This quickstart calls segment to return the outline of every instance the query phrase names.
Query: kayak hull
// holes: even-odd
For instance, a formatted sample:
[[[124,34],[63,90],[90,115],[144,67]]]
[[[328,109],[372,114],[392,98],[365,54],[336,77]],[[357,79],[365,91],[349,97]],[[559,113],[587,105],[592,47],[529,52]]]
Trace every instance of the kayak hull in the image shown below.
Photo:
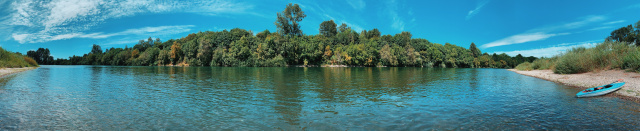
[[[619,83],[614,83],[600,86],[586,89],[576,94],[576,97],[591,97],[603,95],[613,92],[614,92],[622,88],[622,86],[626,83],[624,82],[617,82]],[[610,87],[601,89],[594,91],[592,91],[596,88],[605,87],[608,85],[612,85]],[[584,92],[586,91],[591,91],[589,92]]]

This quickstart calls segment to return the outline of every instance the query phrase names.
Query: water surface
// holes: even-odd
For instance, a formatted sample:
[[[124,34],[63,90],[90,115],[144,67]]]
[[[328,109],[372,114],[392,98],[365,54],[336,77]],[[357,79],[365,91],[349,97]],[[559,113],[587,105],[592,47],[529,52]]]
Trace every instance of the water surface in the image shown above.
[[[458,130],[474,129],[483,130],[558,130],[580,129],[611,130],[640,130],[640,104],[613,97],[600,97],[580,99],[574,97],[577,89],[535,78],[521,75],[502,69],[379,68],[259,68],[237,67],[123,67],[101,66],[43,66],[37,69],[0,78],[0,129],[41,130],[147,130],[151,129],[190,130],[230,129],[239,130],[427,130],[431,129]]]

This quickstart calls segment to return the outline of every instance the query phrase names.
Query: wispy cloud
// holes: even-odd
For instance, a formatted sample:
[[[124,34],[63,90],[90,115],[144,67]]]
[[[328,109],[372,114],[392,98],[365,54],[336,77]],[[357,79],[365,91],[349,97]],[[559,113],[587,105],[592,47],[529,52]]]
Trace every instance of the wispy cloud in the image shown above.
[[[388,0],[386,12],[388,12],[388,14],[391,20],[391,27],[399,31],[404,31],[406,25],[405,20],[405,18],[401,17],[399,13],[397,12],[399,11],[398,6],[399,6],[397,2],[394,0],[390,0],[389,2]],[[407,14],[413,14],[413,12],[409,11],[408,10]]]
[[[603,27],[598,27],[592,28],[586,31],[591,31],[600,30],[614,28],[613,26],[601,26]]]
[[[472,18],[474,16],[479,13],[482,8],[488,3],[489,3],[489,0],[485,0],[478,2],[478,3],[475,9],[469,11],[465,19],[468,20]]]
[[[493,53],[499,54],[504,53],[511,56],[516,56],[514,55],[520,54],[524,56],[546,57],[552,57],[556,55],[560,54],[570,49],[578,47],[594,47],[598,44],[596,40],[593,40],[589,41],[582,42],[568,43],[564,43],[553,46],[542,48],[533,49],[525,50],[505,51],[498,51]]]
[[[548,26],[537,28],[532,29],[523,33],[518,34],[514,35],[504,38],[482,45],[481,48],[489,48],[493,47],[524,43],[528,42],[544,40],[548,38],[558,36],[572,34],[565,31],[569,30],[583,27],[590,24],[606,20],[606,17],[602,16],[587,16],[578,21],[561,24],[552,26]],[[557,33],[561,31],[564,33]]]
[[[33,43],[72,38],[80,38],[89,34],[82,33],[102,23],[106,20],[146,13],[156,13],[181,12],[194,13],[208,15],[231,14],[239,14],[260,15],[247,10],[253,9],[254,5],[223,0],[203,0],[181,1],[145,0],[60,0],[44,1],[22,0],[14,0],[9,6],[8,19],[0,19],[0,28],[10,30],[0,33],[0,36],[10,36],[15,40],[21,43]],[[38,39],[45,38],[42,40]]]
[[[67,39],[78,38],[101,39],[116,36],[132,35],[143,34],[153,36],[165,35],[182,33],[190,31],[193,25],[180,25],[176,26],[165,26],[151,27],[147,27],[132,29],[128,29],[124,31],[112,33],[105,33],[101,32],[93,33],[86,34],[81,32],[61,34],[52,35],[49,33],[44,33],[40,32],[40,33],[25,34],[13,33],[12,36],[15,40],[21,43],[34,43]]]
[[[499,46],[509,45],[513,44],[517,44],[534,41],[544,40],[550,37],[561,35],[566,35],[570,33],[547,34],[549,33],[540,32],[536,32],[534,33],[528,33],[515,35],[505,38],[486,44],[482,45],[481,48],[487,48]]]
[[[625,22],[625,20],[616,20],[618,21],[613,21],[605,23],[604,24],[604,25],[608,25],[620,23]]]
[[[561,31],[574,29],[581,28],[590,24],[598,23],[607,19],[607,17],[606,16],[598,15],[590,15],[592,16],[588,16],[580,18],[579,19],[578,21],[571,22],[557,25],[547,26],[536,28],[529,31],[531,32],[548,32]]]
[[[366,3],[362,0],[347,0],[347,3],[353,7],[354,9],[362,11],[366,6]]]
[[[345,13],[334,10],[331,8],[326,8],[322,6],[318,5],[318,3],[317,2],[309,1],[301,1],[301,3],[297,3],[305,10],[307,10],[304,12],[309,14],[307,14],[307,18],[314,19],[318,19],[318,21],[334,20],[334,21],[338,26],[343,23],[347,24],[353,30],[357,32],[361,32],[364,28],[360,24],[363,23],[362,19],[359,19],[360,16],[354,15],[349,13]]]
[[[363,29],[360,25],[352,23],[344,19],[336,19],[330,15],[328,14],[326,14],[323,16],[331,20],[334,20],[335,22],[338,26],[342,24],[343,23],[349,26],[353,30],[357,32],[359,32],[363,30]]]

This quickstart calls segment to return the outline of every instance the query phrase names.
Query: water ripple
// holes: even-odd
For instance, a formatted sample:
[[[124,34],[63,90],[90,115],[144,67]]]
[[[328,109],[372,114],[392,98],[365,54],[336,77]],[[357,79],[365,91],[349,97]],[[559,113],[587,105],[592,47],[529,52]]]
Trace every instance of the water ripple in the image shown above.
[[[425,130],[637,130],[640,122],[640,106],[635,103],[611,97],[602,97],[579,99],[573,97],[577,89],[499,69],[378,68],[259,68],[181,67],[129,67],[107,66],[43,66],[37,69],[0,78],[0,130],[215,130]]]

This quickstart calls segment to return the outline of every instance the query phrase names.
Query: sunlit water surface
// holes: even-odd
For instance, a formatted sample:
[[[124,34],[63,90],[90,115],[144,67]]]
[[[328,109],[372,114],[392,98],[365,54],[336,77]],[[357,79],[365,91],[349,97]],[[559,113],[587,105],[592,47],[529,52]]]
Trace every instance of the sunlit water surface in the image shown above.
[[[613,97],[600,97],[579,99],[574,96],[578,89],[531,77],[521,75],[502,69],[381,68],[254,68],[232,67],[122,67],[100,66],[43,66],[37,69],[0,78],[0,129],[41,130],[152,130],[157,129],[180,130],[200,130],[223,129],[246,130],[425,130],[433,129],[456,130],[476,129],[481,130],[558,130],[581,129],[610,130],[640,130],[640,104]]]

